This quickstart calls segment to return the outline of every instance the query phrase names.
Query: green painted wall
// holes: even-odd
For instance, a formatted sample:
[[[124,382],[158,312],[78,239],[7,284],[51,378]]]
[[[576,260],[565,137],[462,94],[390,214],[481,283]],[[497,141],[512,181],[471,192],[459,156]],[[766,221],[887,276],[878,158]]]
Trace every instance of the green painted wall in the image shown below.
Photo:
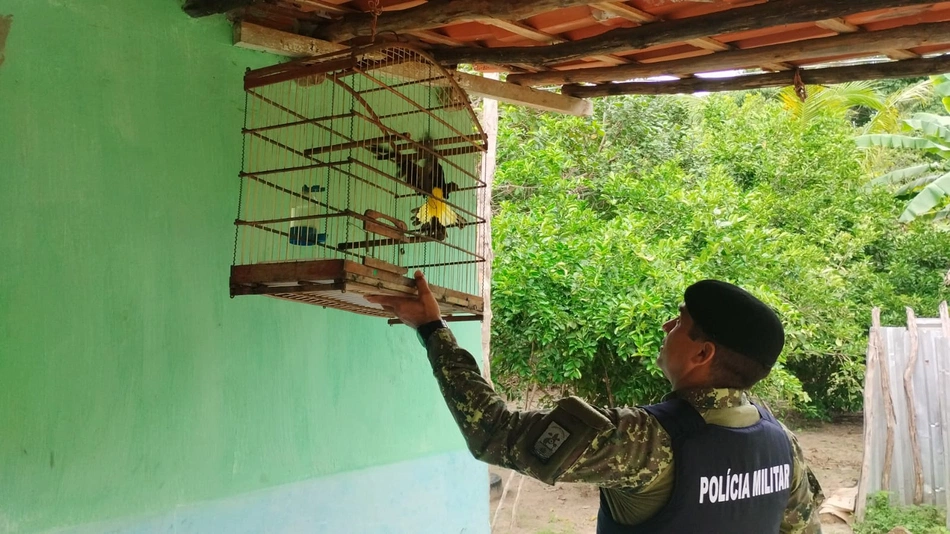
[[[14,15],[0,76],[0,416],[0,532],[28,532],[63,525],[155,512],[178,504],[238,494],[255,489],[464,447],[437,391],[421,349],[408,329],[387,327],[384,321],[257,297],[228,298],[227,280],[232,250],[244,101],[241,83],[244,68],[271,64],[276,58],[233,48],[224,18],[192,20],[180,11],[178,0],[2,0],[0,15]],[[468,347],[478,347],[478,326],[470,324],[455,328]]]

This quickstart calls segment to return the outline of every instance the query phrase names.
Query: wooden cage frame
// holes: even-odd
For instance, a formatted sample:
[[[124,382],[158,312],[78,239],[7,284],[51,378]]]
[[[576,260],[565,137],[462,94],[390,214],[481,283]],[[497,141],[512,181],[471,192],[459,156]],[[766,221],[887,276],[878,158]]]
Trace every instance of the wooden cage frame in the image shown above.
[[[482,191],[485,186],[479,174],[444,158],[466,154],[483,153],[487,150],[487,137],[472,109],[467,95],[452,76],[429,55],[415,46],[401,43],[383,43],[364,47],[343,50],[248,71],[244,79],[245,91],[254,98],[265,98],[252,91],[263,86],[291,81],[301,86],[311,85],[328,80],[351,95],[364,111],[351,110],[350,115],[379,127],[380,135],[366,140],[343,137],[346,142],[300,150],[281,147],[314,162],[312,167],[355,164],[387,183],[395,182],[410,191],[403,196],[430,196],[427,192],[389,173],[352,157],[336,162],[321,162],[316,156],[335,150],[358,149],[385,143],[399,150],[407,150],[433,157],[452,166],[475,185],[458,189]],[[361,261],[334,258],[237,264],[237,243],[229,283],[231,296],[258,295],[333,308],[370,316],[393,318],[392,314],[380,306],[367,302],[365,296],[373,294],[411,296],[416,294],[414,279],[408,277],[408,269],[365,255]],[[442,110],[467,110],[475,131],[470,135],[449,126],[457,135],[435,139],[428,145],[388,126],[361,95],[339,80],[352,75],[368,76],[379,84],[373,91],[387,91],[409,102],[406,96],[367,74],[381,70],[393,78],[409,81],[397,85],[419,84],[446,89],[446,101],[431,108],[419,106],[410,113],[427,114],[430,118],[447,125],[436,113]],[[377,235],[378,239],[349,241],[321,246],[345,253],[354,249],[433,242],[471,255],[471,261],[457,261],[447,265],[485,262],[485,255],[478,250],[468,250],[407,227],[404,223],[372,210],[362,213],[349,209],[340,209],[307,218],[328,218],[343,217],[360,222],[365,232]],[[483,297],[430,283],[430,287],[448,320],[482,320]],[[270,181],[266,174],[303,168],[292,167],[261,172],[242,170],[240,177],[277,190],[281,193],[329,207]],[[263,220],[243,220],[240,213],[234,224],[282,234],[268,225],[290,221],[292,217]],[[473,219],[467,224],[484,225],[485,217],[447,200],[443,203]],[[323,129],[331,128],[319,118],[307,117],[283,107],[299,123],[309,123]],[[276,143],[263,135],[266,130],[286,126],[282,125],[243,129],[243,134]],[[394,49],[408,51],[416,58],[424,58],[428,64],[405,60],[406,56],[390,53]],[[374,185],[352,172],[340,171],[351,179]]]

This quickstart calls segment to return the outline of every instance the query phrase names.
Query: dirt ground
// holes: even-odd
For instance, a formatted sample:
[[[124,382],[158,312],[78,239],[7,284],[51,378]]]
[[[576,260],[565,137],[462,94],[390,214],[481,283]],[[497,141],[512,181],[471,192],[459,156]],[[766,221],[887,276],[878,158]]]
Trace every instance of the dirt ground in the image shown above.
[[[499,492],[492,495],[490,508],[494,522],[493,534],[594,534],[599,500],[596,488],[586,484],[558,484],[552,487],[514,473],[505,502],[498,510]],[[818,478],[826,495],[842,487],[851,487],[857,484],[862,459],[863,435],[860,421],[841,421],[796,430],[808,462]],[[827,521],[822,529],[825,534],[847,534],[852,531],[841,522]],[[503,487],[512,471],[492,467],[492,472],[501,475]],[[523,487],[513,517],[512,510],[519,484]]]

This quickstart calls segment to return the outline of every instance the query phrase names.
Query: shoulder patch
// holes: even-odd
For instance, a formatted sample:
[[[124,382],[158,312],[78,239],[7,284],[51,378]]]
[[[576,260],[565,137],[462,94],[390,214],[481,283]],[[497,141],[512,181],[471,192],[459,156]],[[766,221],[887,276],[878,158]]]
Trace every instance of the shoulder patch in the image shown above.
[[[546,461],[550,459],[571,434],[561,426],[555,422],[551,422],[536,441],[533,447],[533,454],[543,461]]]
[[[599,432],[610,429],[614,427],[613,423],[607,417],[587,403],[576,396],[571,396],[557,401],[557,407],[567,413],[575,417],[591,428]]]

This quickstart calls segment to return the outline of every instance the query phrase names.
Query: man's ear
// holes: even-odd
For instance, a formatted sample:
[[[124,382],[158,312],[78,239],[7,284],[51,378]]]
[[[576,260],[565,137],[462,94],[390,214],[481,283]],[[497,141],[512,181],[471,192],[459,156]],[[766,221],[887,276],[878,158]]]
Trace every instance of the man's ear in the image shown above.
[[[712,360],[715,356],[716,348],[715,344],[710,341],[703,341],[701,349],[694,357],[694,362],[698,365],[705,365],[712,362]]]

